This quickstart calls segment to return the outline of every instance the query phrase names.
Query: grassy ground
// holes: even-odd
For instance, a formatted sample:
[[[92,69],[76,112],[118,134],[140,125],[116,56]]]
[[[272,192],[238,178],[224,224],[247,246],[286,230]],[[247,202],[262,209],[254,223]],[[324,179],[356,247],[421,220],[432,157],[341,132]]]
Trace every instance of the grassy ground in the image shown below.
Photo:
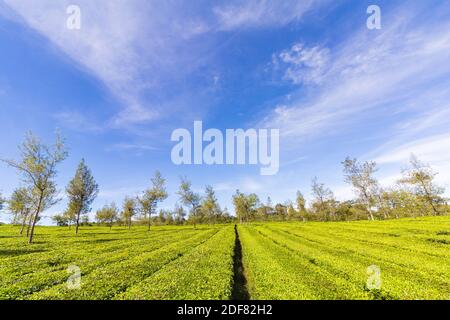
[[[208,298],[213,299],[226,299],[231,291],[234,241],[234,228],[230,225],[213,227],[201,226],[196,230],[191,227],[155,227],[149,232],[144,228],[136,227],[129,230],[122,228],[91,227],[85,228],[76,236],[66,228],[44,227],[37,228],[36,243],[30,246],[26,244],[26,239],[17,236],[17,227],[0,226],[0,299],[119,299],[123,298],[146,299]],[[81,269],[81,290],[68,289],[67,281],[72,274],[68,271],[68,266],[75,266]],[[152,291],[150,287],[156,287],[156,282],[158,290]]]
[[[191,227],[155,227],[148,233],[145,227],[133,227],[130,231],[122,227],[84,227],[78,236],[66,228],[38,227],[34,245],[26,245],[26,238],[17,236],[19,227],[0,225],[0,299],[226,299],[245,296],[251,299],[450,299],[450,217],[427,218],[407,219],[373,222],[365,221],[346,223],[303,223],[299,222],[259,223],[237,226],[238,242],[234,226],[200,226],[196,231]],[[81,269],[81,289],[71,289],[66,282],[74,273],[68,270],[69,265]]]
[[[363,221],[347,223],[274,223],[256,224],[238,227],[242,244],[243,259],[250,296],[254,299],[450,299],[450,217],[438,217],[436,218],[406,219],[375,222]]]

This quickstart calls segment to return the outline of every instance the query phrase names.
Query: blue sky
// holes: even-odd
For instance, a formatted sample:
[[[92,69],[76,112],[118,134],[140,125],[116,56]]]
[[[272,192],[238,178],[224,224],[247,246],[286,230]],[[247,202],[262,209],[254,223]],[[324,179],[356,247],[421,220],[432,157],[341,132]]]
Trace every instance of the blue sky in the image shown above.
[[[245,192],[256,192],[264,200],[270,195],[274,203],[294,199],[296,190],[301,190],[308,198],[311,178],[316,176],[332,188],[339,199],[352,198],[352,189],[344,184],[340,162],[348,155],[379,162],[378,178],[384,186],[393,183],[413,152],[440,172],[437,182],[448,188],[450,171],[450,7],[447,1],[377,1],[285,0],[179,1],[1,0],[0,8],[0,158],[17,158],[17,146],[30,129],[47,141],[51,142],[58,127],[68,142],[70,157],[61,165],[57,183],[63,191],[81,158],[85,158],[101,187],[101,192],[94,204],[94,209],[112,201],[120,203],[125,195],[134,195],[148,186],[153,172],[158,168],[168,180],[170,196],[162,207],[172,208],[177,199],[175,193],[180,176],[189,176],[198,192],[207,184],[213,185],[223,206],[232,209],[231,196],[237,188]],[[276,176],[259,176],[259,166],[176,166],[170,160],[172,130],[179,128],[192,129],[194,120],[202,120],[205,128],[280,128],[280,170]],[[14,170],[1,165],[0,191],[7,196],[21,182]],[[81,8],[81,30],[66,29],[66,7],[73,3]],[[368,30],[366,7],[375,3],[381,8],[382,26],[381,30]],[[62,210],[66,204],[62,202],[47,212],[46,217]]]

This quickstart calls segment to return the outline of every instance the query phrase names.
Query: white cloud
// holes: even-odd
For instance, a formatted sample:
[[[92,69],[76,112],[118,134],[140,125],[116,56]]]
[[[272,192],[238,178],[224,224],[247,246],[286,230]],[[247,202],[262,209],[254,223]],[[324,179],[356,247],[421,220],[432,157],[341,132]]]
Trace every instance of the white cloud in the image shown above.
[[[379,154],[373,159],[382,166],[393,165],[399,168],[403,168],[407,167],[411,154],[416,155],[419,159],[419,160],[432,166],[432,167],[438,174],[436,178],[438,183],[442,184],[447,187],[449,186],[448,176],[450,178],[450,153],[447,151],[450,150],[450,133],[429,136],[425,138],[412,141],[395,147],[387,148],[383,150],[378,150]],[[386,184],[395,182],[400,177],[400,173],[383,177],[383,183]]]
[[[81,30],[69,30],[66,26],[67,15],[66,8],[74,3],[69,0],[35,0],[32,5],[28,0],[5,0],[6,8],[2,6],[0,13],[3,17],[19,21],[27,25],[49,40],[57,49],[72,60],[81,68],[98,78],[123,106],[108,124],[112,127],[130,127],[134,124],[141,124],[158,119],[172,110],[176,114],[176,108],[166,104],[167,99],[161,93],[164,85],[170,84],[176,87],[178,81],[185,84],[185,77],[202,64],[202,60],[212,58],[205,55],[209,42],[203,38],[192,46],[194,37],[219,30],[228,30],[247,27],[280,26],[299,18],[319,1],[288,0],[281,2],[265,1],[245,1],[221,2],[214,7],[208,1],[190,2],[178,2],[133,0],[127,1],[114,0],[104,1],[77,0],[76,4],[81,10]],[[177,99],[172,94],[169,99]]]
[[[329,49],[318,46],[316,46],[309,48],[300,43],[296,43],[291,48],[273,56],[272,63],[275,69],[282,69],[283,73],[284,73],[283,78],[296,84],[320,83],[329,64]]]
[[[396,163],[407,162],[412,152],[423,161],[436,163],[445,161],[450,162],[450,152],[445,152],[450,149],[450,133],[444,133],[446,134],[432,136],[407,143],[386,151],[375,159],[376,162],[380,164]]]
[[[285,0],[281,1],[261,0],[239,0],[235,1],[231,1],[226,5],[218,6],[213,9],[219,21],[219,29],[224,30],[231,30],[245,28],[259,27],[282,26],[299,19],[316,4],[322,1],[306,0]]]
[[[445,84],[437,81],[450,74],[450,26],[448,22],[421,21],[413,14],[402,12],[402,8],[397,8],[395,17],[389,17],[390,25],[386,25],[381,31],[373,32],[364,27],[341,45],[332,49],[329,54],[330,64],[323,63],[327,72],[320,73],[320,85],[310,92],[303,85],[300,98],[294,99],[287,105],[279,105],[262,121],[262,125],[282,129],[281,134],[285,137],[300,138],[317,137],[337,129],[345,130],[379,108],[390,106],[389,114],[405,111],[404,107],[413,104],[419,99],[426,104],[414,108],[416,116],[428,115],[429,123],[422,122],[423,129],[431,128],[437,120],[444,122],[444,119],[433,116],[448,106],[441,101],[450,99],[450,93],[444,88],[450,85],[448,76]],[[303,46],[297,49],[293,47],[284,54],[285,60],[294,64],[303,59],[302,54],[295,56],[291,52],[302,52]],[[304,76],[307,72],[301,68],[296,72],[290,72],[290,78],[305,85]],[[314,52],[321,52],[320,46]],[[439,83],[431,86],[432,81]]]
[[[121,103],[124,107],[111,122],[112,127],[151,121],[159,117],[162,106],[143,96],[150,89],[157,90],[163,79],[173,72],[189,72],[189,68],[179,68],[179,64],[185,64],[187,59],[178,49],[182,42],[207,31],[209,26],[194,17],[185,17],[183,7],[188,5],[156,1],[143,1],[137,0],[123,1],[117,0],[101,1],[79,0],[76,4],[81,8],[81,30],[69,30],[66,26],[67,15],[66,8],[73,2],[69,0],[35,0],[32,4],[26,0],[4,0],[10,9],[18,15],[18,19],[47,38],[61,51],[85,70],[96,76]],[[0,14],[10,19],[14,18],[10,11],[1,10]],[[191,51],[185,54],[195,54]]]

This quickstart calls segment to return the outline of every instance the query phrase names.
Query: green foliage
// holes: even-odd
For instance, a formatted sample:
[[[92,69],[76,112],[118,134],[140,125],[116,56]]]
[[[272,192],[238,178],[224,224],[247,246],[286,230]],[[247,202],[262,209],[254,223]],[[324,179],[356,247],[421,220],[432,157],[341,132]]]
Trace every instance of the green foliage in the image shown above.
[[[96,212],[96,221],[100,224],[104,224],[108,225],[111,229],[115,222],[116,223],[119,219],[119,211],[115,203],[113,203],[109,205],[106,205],[101,209]]]
[[[257,207],[259,203],[259,199],[256,194],[252,194],[246,195],[237,190],[233,198],[233,204],[235,208],[235,212],[238,220],[241,223],[250,221],[254,219],[257,213]]]
[[[133,217],[137,214],[136,202],[134,198],[126,197],[123,203],[123,207],[121,215],[122,222],[126,224],[129,228],[131,228],[132,222]]]
[[[61,227],[65,226],[69,226],[71,219],[65,214],[56,214],[52,216],[52,219],[55,224],[56,223],[57,226]]]
[[[82,159],[78,167],[74,178],[69,183],[66,189],[66,194],[67,192],[69,202],[66,214],[66,218],[71,218],[75,221],[76,227],[76,234],[78,231],[81,216],[87,214],[91,209],[91,205],[97,196],[99,191],[98,185],[95,181],[90,169],[86,166],[84,158]]]
[[[23,180],[30,192],[34,209],[29,237],[29,243],[33,243],[34,229],[36,224],[39,220],[39,215],[44,211],[57,203],[60,199],[56,198],[58,193],[55,180],[57,173],[56,166],[68,157],[63,139],[57,134],[55,143],[51,146],[46,145],[37,137],[29,132],[20,148],[21,158],[19,161],[11,160],[2,160],[15,169],[22,175]]]
[[[148,228],[150,231],[152,216],[157,210],[158,203],[164,200],[169,196],[166,190],[166,180],[164,179],[159,171],[156,171],[154,176],[151,180],[152,184],[151,188],[145,191],[142,196],[138,198],[138,204],[139,202],[141,212],[147,220]]]
[[[200,205],[199,211],[201,216],[201,220],[210,224],[214,223],[220,219],[222,215],[222,211],[219,204],[214,191],[213,187],[209,185],[205,187],[205,196],[202,201]]]
[[[182,177],[178,192],[177,193],[180,199],[181,204],[190,207],[190,216],[191,217],[195,228],[197,221],[198,212],[200,208],[200,201],[201,199],[199,194],[192,191],[192,184],[186,177]]]
[[[13,214],[13,223],[26,223],[29,218],[32,211],[32,196],[29,188],[21,188],[15,189],[7,202],[9,211]],[[0,198],[0,204],[2,201]]]

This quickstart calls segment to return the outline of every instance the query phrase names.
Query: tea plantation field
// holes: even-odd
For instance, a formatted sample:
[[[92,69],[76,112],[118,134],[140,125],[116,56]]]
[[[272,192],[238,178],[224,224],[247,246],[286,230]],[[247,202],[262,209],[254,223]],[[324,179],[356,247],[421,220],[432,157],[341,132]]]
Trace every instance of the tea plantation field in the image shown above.
[[[156,227],[150,232],[137,227],[130,230],[123,228],[89,227],[84,229],[77,237],[66,228],[41,227],[37,230],[36,243],[31,246],[25,244],[25,240],[16,236],[17,228],[0,226],[0,299],[183,299],[227,299],[231,294],[233,271],[234,229],[232,225],[219,227],[201,227],[195,230],[191,227]],[[68,278],[73,275],[69,266],[77,266],[81,271],[81,288],[77,289],[67,285]]]
[[[235,292],[244,292],[249,299],[450,299],[450,218],[445,216],[372,222],[367,221],[331,223],[276,222],[237,225],[237,238],[234,225],[200,226],[195,230],[190,226],[179,227],[173,226],[155,227],[148,233],[146,228],[134,227],[129,230],[123,227],[84,227],[77,237],[68,228],[50,227],[38,227],[36,234],[36,244],[28,245],[24,237],[18,236],[19,226],[0,226],[0,299],[152,299],[229,299],[242,297]],[[81,272],[80,288],[67,285],[73,277],[73,267]]]
[[[254,299],[446,299],[450,299],[450,219],[446,217],[393,220],[377,222],[362,221],[347,223],[298,223],[264,224],[238,227],[243,250],[243,259],[250,296]]]

